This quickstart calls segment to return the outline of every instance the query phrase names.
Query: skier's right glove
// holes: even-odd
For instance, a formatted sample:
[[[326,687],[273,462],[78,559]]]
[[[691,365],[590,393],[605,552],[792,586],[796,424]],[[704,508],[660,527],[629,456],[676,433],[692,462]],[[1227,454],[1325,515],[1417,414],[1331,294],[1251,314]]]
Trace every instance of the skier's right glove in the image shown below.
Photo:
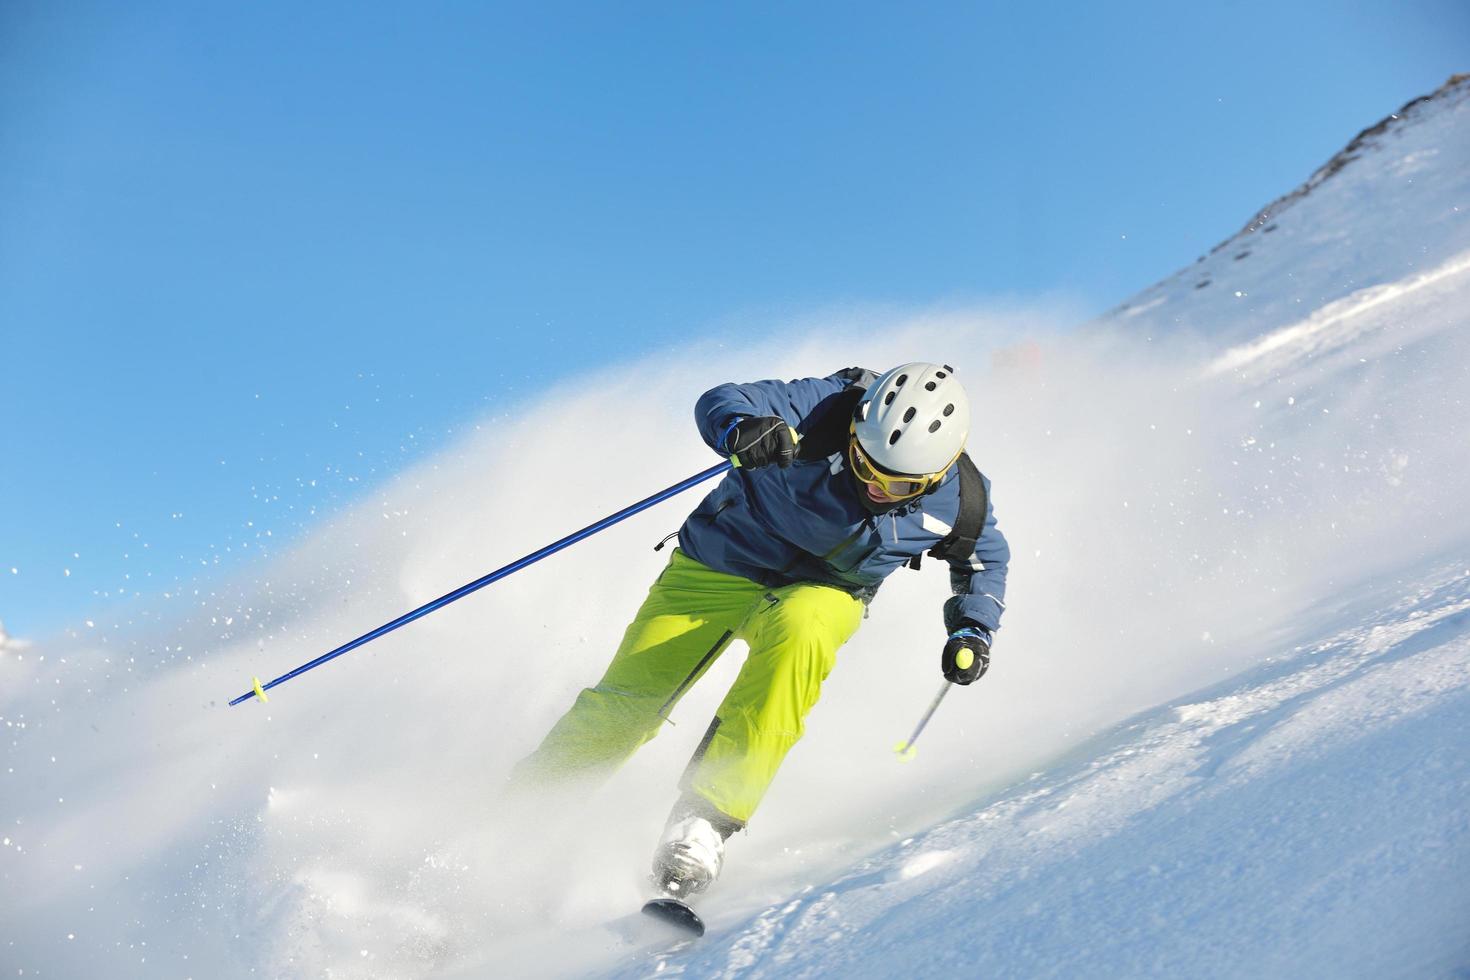
[[[985,674],[989,665],[989,634],[977,627],[965,626],[951,634],[944,648],[941,661],[942,673],[946,680],[962,686],[971,684]]]
[[[775,464],[783,468],[789,466],[796,456],[797,434],[784,419],[773,416],[736,418],[727,427],[720,440],[718,448],[729,456],[738,468],[755,468]]]

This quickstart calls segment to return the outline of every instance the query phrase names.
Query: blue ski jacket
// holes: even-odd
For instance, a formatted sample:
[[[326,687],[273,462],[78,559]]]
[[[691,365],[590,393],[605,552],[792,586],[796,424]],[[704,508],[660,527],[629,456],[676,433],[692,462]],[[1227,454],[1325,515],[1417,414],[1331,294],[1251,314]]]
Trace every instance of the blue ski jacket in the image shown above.
[[[708,567],[774,587],[807,581],[833,585],[870,602],[888,574],[932,548],[951,531],[960,507],[958,467],[952,467],[937,490],[874,515],[860,500],[860,485],[851,472],[845,450],[822,459],[796,460],[788,467],[737,468],[726,475],[685,521],[677,536],[681,550]],[[874,373],[851,369],[823,378],[719,385],[707,392],[695,403],[696,422],[706,443],[725,456],[718,440],[735,417],[780,416],[802,435],[833,396],[855,383],[870,384]],[[943,617],[948,632],[970,624],[991,632],[998,628],[1003,611],[1009,549],[990,506],[972,557],[967,562],[949,562],[953,596],[944,604]]]

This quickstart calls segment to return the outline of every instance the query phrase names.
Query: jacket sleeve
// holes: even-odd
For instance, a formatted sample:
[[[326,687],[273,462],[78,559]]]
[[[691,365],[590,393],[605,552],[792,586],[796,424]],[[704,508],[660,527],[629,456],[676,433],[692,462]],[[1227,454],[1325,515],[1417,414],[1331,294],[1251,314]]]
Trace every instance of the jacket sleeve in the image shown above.
[[[818,405],[834,394],[843,390],[863,375],[872,375],[859,369],[848,369],[824,378],[811,378],[789,381],[767,380],[744,384],[724,383],[706,392],[696,401],[695,418],[701,435],[707,445],[723,455],[725,450],[717,443],[731,421],[738,417],[779,416],[799,431],[803,430],[802,424]]]
[[[997,525],[993,506],[990,506],[981,536],[977,540],[974,554],[968,562],[950,562],[951,583],[954,594],[944,605],[945,628],[950,632],[968,625],[977,626],[991,633],[998,629],[1005,606],[1005,592],[1010,550],[1007,542]]]

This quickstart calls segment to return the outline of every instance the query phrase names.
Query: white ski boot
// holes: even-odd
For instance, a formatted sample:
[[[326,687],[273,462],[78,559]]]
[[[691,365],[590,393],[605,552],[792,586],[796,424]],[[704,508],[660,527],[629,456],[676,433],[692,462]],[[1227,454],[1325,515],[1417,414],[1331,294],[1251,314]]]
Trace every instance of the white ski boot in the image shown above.
[[[655,852],[653,863],[653,883],[663,893],[685,901],[708,888],[719,875],[723,862],[724,838],[708,819],[697,815],[686,815],[670,821]]]

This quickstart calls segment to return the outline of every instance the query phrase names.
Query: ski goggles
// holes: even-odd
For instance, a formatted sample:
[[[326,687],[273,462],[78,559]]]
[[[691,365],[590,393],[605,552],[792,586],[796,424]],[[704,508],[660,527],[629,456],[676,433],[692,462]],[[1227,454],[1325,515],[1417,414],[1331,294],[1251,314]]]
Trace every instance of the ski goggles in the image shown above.
[[[928,491],[939,484],[948,470],[948,466],[937,473],[925,475],[899,474],[889,474],[877,467],[862,450],[856,437],[855,426],[849,440],[849,462],[855,476],[863,483],[878,487],[885,495],[897,499],[912,497]]]

